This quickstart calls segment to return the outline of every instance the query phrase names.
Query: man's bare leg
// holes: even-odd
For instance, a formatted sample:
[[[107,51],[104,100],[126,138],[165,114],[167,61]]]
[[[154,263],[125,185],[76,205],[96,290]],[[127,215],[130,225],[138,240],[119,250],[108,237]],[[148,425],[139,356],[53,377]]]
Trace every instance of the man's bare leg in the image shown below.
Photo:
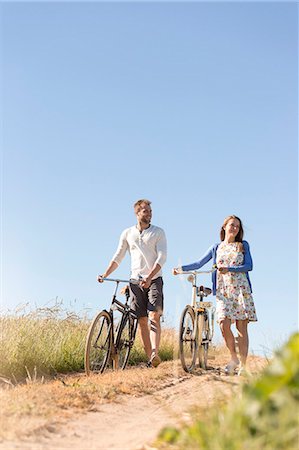
[[[160,343],[161,333],[161,329],[160,318],[161,316],[159,312],[149,312],[150,328],[150,337],[152,353],[158,354],[159,347]]]
[[[148,317],[140,317],[138,320],[140,332],[141,337],[146,355],[147,355],[148,359],[150,359],[152,354],[152,347],[150,338],[150,334],[148,324]]]

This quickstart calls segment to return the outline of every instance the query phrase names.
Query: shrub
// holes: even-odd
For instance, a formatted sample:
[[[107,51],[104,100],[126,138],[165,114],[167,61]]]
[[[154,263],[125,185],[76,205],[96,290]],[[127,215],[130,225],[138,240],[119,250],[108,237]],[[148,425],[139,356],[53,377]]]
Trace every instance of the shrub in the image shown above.
[[[211,412],[204,420],[195,420],[192,426],[186,427],[181,430],[168,428],[161,433],[160,440],[160,447],[182,449],[225,450],[277,450],[294,450],[298,448],[299,428],[298,412],[299,408],[299,333],[291,336],[288,342],[281,350],[277,352],[273,361],[264,371],[258,379],[244,385],[241,398],[222,408],[216,412]]]

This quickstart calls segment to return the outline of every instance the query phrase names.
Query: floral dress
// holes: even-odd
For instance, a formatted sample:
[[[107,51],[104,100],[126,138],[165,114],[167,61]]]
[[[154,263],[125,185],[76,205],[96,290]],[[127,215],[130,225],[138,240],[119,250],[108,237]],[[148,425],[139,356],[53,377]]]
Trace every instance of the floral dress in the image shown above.
[[[216,295],[217,305],[216,304],[217,319],[218,323],[226,317],[230,319],[233,323],[237,320],[257,321],[257,317],[249,283],[245,272],[228,272],[225,274],[221,274],[218,270],[217,275],[217,286]],[[226,267],[242,265],[244,258],[244,254],[238,250],[239,243],[226,243],[222,242],[217,249],[217,255],[216,259],[217,267]]]

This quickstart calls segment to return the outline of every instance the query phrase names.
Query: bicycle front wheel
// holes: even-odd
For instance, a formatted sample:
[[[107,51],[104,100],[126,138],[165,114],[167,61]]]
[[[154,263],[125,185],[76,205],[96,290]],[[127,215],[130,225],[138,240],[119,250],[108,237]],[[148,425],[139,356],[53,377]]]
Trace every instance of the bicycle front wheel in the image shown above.
[[[102,373],[106,366],[110,356],[112,341],[112,323],[110,315],[107,311],[102,311],[96,316],[91,325],[88,332],[85,349],[85,369],[87,376],[91,372],[98,373]]]
[[[209,322],[208,317],[202,315],[200,319],[201,321],[200,331],[201,335],[199,338],[199,365],[202,369],[206,370],[207,368],[208,355],[209,345],[210,334],[209,327]]]
[[[137,321],[131,317],[127,316],[120,322],[120,327],[117,334],[116,341],[116,348],[118,360],[118,368],[125,369],[129,359],[130,352],[134,342],[136,331],[137,325]]]
[[[191,306],[187,305],[185,308],[181,316],[180,325],[180,331],[179,335],[180,343],[179,341],[180,357],[183,368],[186,372],[191,372],[195,366],[197,345],[195,334],[195,316],[194,311]]]

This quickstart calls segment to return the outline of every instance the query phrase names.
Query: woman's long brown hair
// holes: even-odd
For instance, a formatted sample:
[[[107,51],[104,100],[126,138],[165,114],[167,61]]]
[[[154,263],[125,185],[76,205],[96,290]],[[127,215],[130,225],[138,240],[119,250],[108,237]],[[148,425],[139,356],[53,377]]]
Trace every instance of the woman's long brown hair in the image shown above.
[[[242,251],[243,253],[243,244],[242,246],[243,237],[244,233],[243,226],[242,222],[240,218],[234,215],[231,215],[225,218],[220,231],[220,237],[221,241],[224,241],[225,237],[225,227],[230,219],[237,219],[239,222],[240,226],[239,231],[235,238],[235,242],[240,242],[240,244],[238,247],[238,251]]]

